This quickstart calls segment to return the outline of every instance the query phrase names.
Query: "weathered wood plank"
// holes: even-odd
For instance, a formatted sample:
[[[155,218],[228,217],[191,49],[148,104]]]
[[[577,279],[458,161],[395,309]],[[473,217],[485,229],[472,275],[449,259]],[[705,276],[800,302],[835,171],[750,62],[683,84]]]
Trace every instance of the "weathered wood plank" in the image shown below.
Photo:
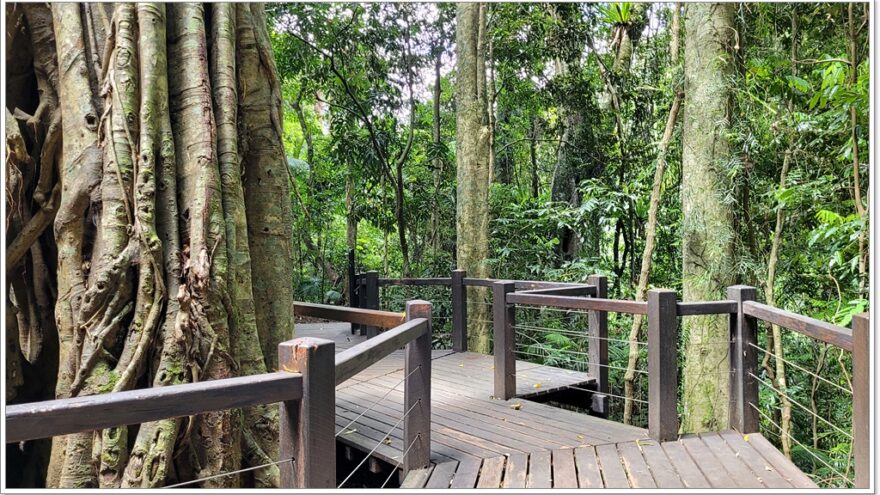
[[[280,466],[281,486],[287,488],[334,488],[336,484],[336,464],[335,417],[334,342],[326,339],[300,338],[278,344],[278,361],[280,369],[301,373],[303,396],[300,401],[283,401],[279,412],[280,424],[280,459],[296,459],[291,463],[285,463]]]
[[[450,485],[450,488],[455,489],[469,489],[474,488],[480,471],[480,467],[482,463],[482,459],[467,459],[460,461],[459,465]]]
[[[699,434],[700,438],[719,460],[740,488],[762,488],[765,486],[760,478],[763,474],[760,472],[754,472],[739,458],[735,454],[727,445],[727,443],[716,433],[711,432]]]
[[[609,393],[608,376],[609,369],[607,366],[609,362],[608,349],[608,313],[604,311],[594,311],[589,311],[588,322],[588,333],[592,339],[588,342],[589,374],[597,379],[597,390],[601,393]],[[588,279],[589,283],[596,287],[596,298],[602,299],[607,298],[608,286],[607,277],[600,275],[591,275]]]
[[[431,402],[431,382],[432,368],[431,364],[432,330],[431,312],[433,307],[429,301],[413,300],[406,303],[406,321],[426,319],[424,332],[406,345],[404,371],[405,380],[404,387],[404,412],[408,411],[403,424],[405,444],[409,450],[403,462],[404,474],[413,469],[425,467],[430,463],[432,406]]]
[[[650,441],[639,441],[638,444],[647,465],[651,472],[657,487],[666,489],[675,488],[684,488],[684,484],[678,476],[677,471],[658,442]]]
[[[618,451],[625,467],[630,483],[633,488],[655,488],[657,487],[647,463],[646,463],[638,446],[635,442],[626,442],[618,444]]]
[[[517,293],[513,293],[508,297],[508,302],[515,304],[554,307],[560,308],[601,311],[611,311],[632,314],[647,314],[647,305],[645,302],[596,298],[586,298],[562,296],[536,295]]]
[[[303,316],[328,320],[354,323],[385,328],[393,328],[404,322],[404,314],[374,309],[357,308],[302,302],[294,302],[294,312],[296,316]]]
[[[452,271],[451,282],[451,289],[452,309],[453,313],[452,320],[452,347],[455,352],[463,352],[467,351],[467,303],[466,288],[463,282],[467,271],[458,269]]]
[[[527,479],[527,488],[548,488],[552,487],[551,462],[551,451],[540,451],[530,453],[530,462],[529,471]]]
[[[477,484],[475,488],[480,488],[495,489],[500,488],[503,475],[506,458],[502,456],[492,458],[484,459]]]
[[[493,343],[494,363],[494,396],[505,400],[513,397],[516,393],[516,361],[514,353],[515,343],[515,333],[516,309],[515,305],[505,302],[514,290],[514,283],[509,281],[501,281],[493,284],[493,315],[494,337]]]
[[[378,336],[361,343],[337,354],[335,359],[336,375],[336,384],[342,383],[367,368],[411,341],[423,335],[428,329],[428,319],[418,318],[406,322]]]
[[[516,291],[519,294],[556,295],[578,297],[591,296],[596,295],[596,287],[591,285],[575,285],[571,286],[553,287],[523,290]]]
[[[853,424],[852,428],[853,440],[852,448],[855,475],[854,484],[856,488],[869,488],[870,482],[870,472],[872,467],[870,447],[871,432],[870,428],[871,376],[870,368],[871,344],[869,318],[869,313],[855,314],[852,321],[853,329],[852,380],[853,402]]]
[[[737,312],[738,305],[736,301],[728,300],[720,301],[703,301],[681,302],[677,302],[677,312],[678,316],[684,316],[705,315],[718,314],[733,313]]]
[[[680,441],[690,455],[696,462],[702,472],[713,488],[736,488],[738,485],[730,476],[722,464],[712,453],[701,440],[698,436],[694,435],[681,437]]]
[[[522,453],[514,453],[509,456],[507,462],[507,466],[502,486],[504,488],[525,488],[528,468],[528,454]]]
[[[796,488],[816,488],[817,486],[809,477],[798,468],[762,435],[758,433],[751,433],[749,436],[749,444],[759,453],[774,467],[779,474]]]
[[[574,449],[556,449],[552,451],[552,474],[553,488],[578,488],[578,482],[574,459]]]
[[[430,478],[424,486],[425,489],[448,489],[454,476],[459,463],[458,461],[448,461],[435,465]]]
[[[433,465],[427,467],[415,469],[406,474],[404,480],[399,487],[402,489],[420,489],[425,488],[425,486],[431,477],[434,469]]]
[[[435,278],[378,278],[378,286],[447,286],[451,285],[451,278],[447,277],[439,277]]]
[[[595,450],[593,447],[577,447],[574,452],[578,478],[579,488],[601,488],[604,486],[600,469]]]
[[[648,390],[649,404],[648,409],[649,437],[659,441],[671,440],[677,438],[679,425],[677,407],[678,375],[678,318],[676,314],[676,292],[668,289],[650,289],[648,293]]]
[[[742,434],[734,431],[726,431],[719,434],[739,459],[748,465],[752,472],[760,474],[757,475],[768,488],[790,488],[793,486],[786,480],[747,442],[743,438]]]
[[[693,459],[679,441],[662,442],[661,446],[680,477],[686,488],[712,488],[711,484],[704,475]]]
[[[294,401],[302,398],[302,376],[294,373],[278,372],[226,379],[89,396],[13,405],[6,406],[6,442],[10,443],[107,428],[123,425],[130,425],[170,418],[188,416],[208,412],[285,401]]]
[[[622,465],[616,446],[612,444],[604,444],[596,447],[596,451],[606,488],[629,488],[630,486],[624,467]]]
[[[850,329],[771,306],[753,301],[743,303],[743,310],[746,314],[797,332],[819,341],[831,344],[851,352],[853,348],[852,333]]]

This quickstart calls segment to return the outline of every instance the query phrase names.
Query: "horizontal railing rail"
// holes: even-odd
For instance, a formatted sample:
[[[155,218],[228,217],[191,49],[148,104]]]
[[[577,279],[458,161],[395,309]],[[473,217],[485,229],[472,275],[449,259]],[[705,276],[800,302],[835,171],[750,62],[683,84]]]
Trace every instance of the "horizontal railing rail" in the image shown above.
[[[450,286],[452,282],[451,277],[441,277],[439,278],[378,278],[378,286]]]
[[[419,337],[428,331],[428,319],[418,318],[404,323],[373,338],[352,347],[337,354],[335,359],[336,373],[336,384],[339,385],[400,348]]]
[[[176,385],[37,402],[6,406],[6,442],[10,443],[148,422],[209,412],[291,400],[299,400],[302,396],[302,376],[296,373],[277,372],[271,373]]]
[[[752,316],[767,322],[799,333],[819,341],[830,344],[850,352],[853,352],[853,337],[852,330],[847,328],[771,306],[753,301],[743,301],[743,311],[745,315]]]
[[[577,310],[600,311],[608,311],[632,314],[647,314],[648,306],[646,302],[597,298],[588,298],[568,296],[548,295],[518,292],[514,292],[507,295],[507,302],[514,304],[552,307]]]
[[[365,325],[386,329],[393,328],[405,322],[405,315],[401,313],[371,309],[354,308],[313,303],[294,302],[294,315]]]

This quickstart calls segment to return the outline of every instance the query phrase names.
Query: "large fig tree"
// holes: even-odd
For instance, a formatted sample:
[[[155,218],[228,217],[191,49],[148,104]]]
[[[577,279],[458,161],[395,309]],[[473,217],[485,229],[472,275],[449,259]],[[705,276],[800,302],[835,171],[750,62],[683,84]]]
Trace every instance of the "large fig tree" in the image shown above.
[[[7,314],[7,401],[29,401],[80,396],[261,373],[275,368],[277,342],[292,336],[291,215],[288,171],[282,146],[280,90],[261,4],[66,3],[7,4],[6,172]],[[278,486],[278,467],[273,465],[234,475],[217,476],[277,460],[277,411],[268,405],[54,438],[52,442],[7,446],[7,457],[21,463],[20,483],[62,487],[153,487],[211,477],[202,487]]]

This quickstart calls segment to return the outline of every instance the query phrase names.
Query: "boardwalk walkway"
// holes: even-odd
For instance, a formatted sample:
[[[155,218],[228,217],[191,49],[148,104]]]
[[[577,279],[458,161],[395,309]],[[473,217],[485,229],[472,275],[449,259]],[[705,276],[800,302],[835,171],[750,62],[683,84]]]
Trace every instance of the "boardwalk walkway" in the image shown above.
[[[403,483],[405,487],[434,488],[561,487],[633,487],[813,488],[814,484],[760,435],[752,433],[747,440],[735,432],[691,436],[661,444],[649,439],[646,430],[523,399],[522,396],[547,393],[570,386],[591,387],[595,382],[589,375],[521,361],[517,363],[517,398],[505,401],[493,398],[493,361],[490,355],[434,350],[432,364],[432,467],[411,472]],[[375,448],[374,457],[396,465],[404,450],[401,428],[392,428],[400,421],[403,409],[403,353],[398,351],[337,387],[336,412],[337,439],[350,449],[366,453]],[[334,340],[338,352],[363,341],[364,337],[350,334],[349,325],[344,323],[297,324],[297,337],[319,337]]]

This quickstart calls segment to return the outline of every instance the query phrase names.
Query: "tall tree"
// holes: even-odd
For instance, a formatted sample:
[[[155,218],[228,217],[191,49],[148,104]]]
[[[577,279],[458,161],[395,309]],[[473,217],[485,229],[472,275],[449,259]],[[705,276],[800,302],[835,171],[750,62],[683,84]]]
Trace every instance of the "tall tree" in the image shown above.
[[[15,206],[40,222],[17,232],[13,242],[26,248],[14,262],[17,270],[43,275],[19,283],[13,307],[54,295],[58,348],[55,364],[37,360],[36,341],[30,331],[25,347],[34,364],[58,370],[54,396],[62,398],[260,373],[274,367],[278,341],[292,337],[291,210],[286,162],[281,145],[280,93],[262,6],[246,4],[62,4],[26,6],[26,22],[15,27],[31,32],[35,53],[30,68],[38,86],[7,102],[38,130],[28,152],[34,158],[26,178],[15,185],[28,200]],[[277,410],[263,406],[141,424],[134,439],[126,426],[54,438],[46,479],[48,487],[151,487],[217,475],[252,465],[254,486],[278,486],[278,467],[264,465],[277,457]],[[240,486],[238,474],[202,480],[204,487]],[[44,232],[47,207],[59,196],[53,232]],[[51,339],[50,327],[42,324],[42,338]],[[57,264],[46,262],[47,253],[57,253]],[[17,123],[8,134],[15,141]]]
[[[486,262],[488,255],[489,203],[488,193],[489,179],[489,120],[487,108],[485,62],[481,39],[485,32],[485,16],[481,16],[482,4],[474,3],[460,3],[457,7],[456,30],[456,82],[455,86],[457,187],[456,206],[457,261],[459,269],[464,269],[471,277],[488,278],[489,272]],[[469,336],[469,349],[478,352],[488,352],[490,348],[489,328],[478,321],[487,319],[485,305],[476,305],[472,320],[479,323],[472,326]],[[481,288],[471,287],[469,291],[474,298],[485,297]]]
[[[730,122],[730,102],[729,79],[733,74],[732,52],[736,38],[734,23],[735,5],[722,3],[696,3],[688,6],[685,19],[684,83],[682,181],[681,186],[682,216],[683,296],[685,301],[716,300],[724,296],[724,288],[734,283],[734,234],[731,208],[725,202],[725,191],[730,190],[728,172],[731,155],[728,133]],[[726,424],[728,413],[728,326],[726,317],[715,315],[684,318],[683,325],[685,340],[685,363],[683,375],[683,431],[703,431],[719,428]]]

